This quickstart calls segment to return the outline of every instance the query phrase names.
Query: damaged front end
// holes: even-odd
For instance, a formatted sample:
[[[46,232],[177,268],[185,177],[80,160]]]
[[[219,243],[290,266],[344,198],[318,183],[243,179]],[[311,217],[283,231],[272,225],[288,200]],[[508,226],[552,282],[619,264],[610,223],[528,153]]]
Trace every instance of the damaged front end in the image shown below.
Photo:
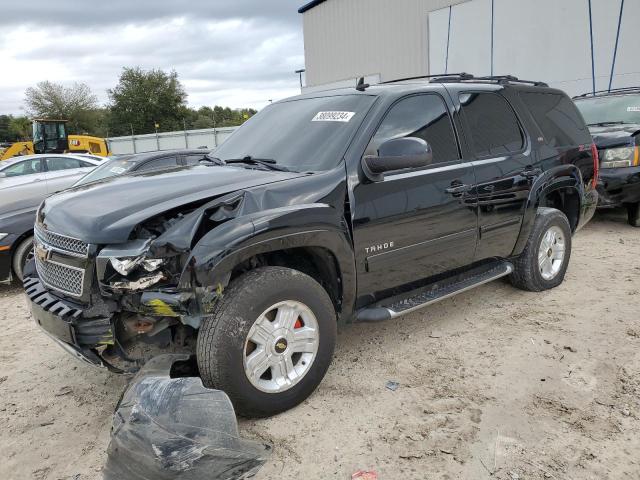
[[[107,460],[103,475],[104,480],[210,480],[238,480],[252,477],[265,462],[271,451],[271,446],[240,438],[233,406],[225,392],[205,388],[199,378],[184,376],[192,368],[188,355],[162,355],[152,359],[136,375],[123,395],[114,415]]]
[[[116,372],[133,372],[154,356],[161,353],[192,353],[195,348],[196,332],[205,316],[209,315],[225,284],[220,281],[202,283],[195,279],[195,261],[192,250],[202,236],[234,217],[242,206],[244,196],[241,192],[174,209],[146,220],[135,227],[126,242],[104,245],[81,244],[80,254],[66,250],[66,243],[59,241],[55,244],[49,239],[59,240],[60,235],[47,233],[44,225],[37,225],[35,243],[36,257],[34,262],[25,268],[25,290],[31,302],[33,315],[39,325],[68,351],[93,364],[107,367]],[[79,281],[72,288],[60,288],[67,271],[78,274]]]

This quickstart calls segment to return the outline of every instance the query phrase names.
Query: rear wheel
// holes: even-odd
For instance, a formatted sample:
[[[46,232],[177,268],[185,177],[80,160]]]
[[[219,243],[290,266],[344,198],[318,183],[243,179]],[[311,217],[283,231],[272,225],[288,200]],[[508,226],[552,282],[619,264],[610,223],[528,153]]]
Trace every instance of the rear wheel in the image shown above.
[[[213,315],[205,320],[198,334],[197,355],[199,370],[205,386],[221,389],[228,394],[239,414],[247,416],[268,416],[284,411],[298,404],[308,397],[322,380],[332,359],[336,336],[336,319],[333,305],[325,289],[309,276],[295,270],[279,267],[264,267],[249,272],[233,281],[215,307]]]
[[[567,217],[560,210],[549,208],[539,208],[532,231],[523,252],[514,262],[514,271],[510,278],[513,285],[521,289],[531,291],[540,291],[553,288],[562,283],[569,263],[572,242],[571,231]]]
[[[628,223],[635,227],[640,227],[640,202],[628,205],[627,209],[628,213]]]
[[[33,237],[31,236],[22,241],[18,246],[13,256],[12,265],[14,273],[16,277],[19,281],[23,281],[23,273],[25,264],[33,257]]]

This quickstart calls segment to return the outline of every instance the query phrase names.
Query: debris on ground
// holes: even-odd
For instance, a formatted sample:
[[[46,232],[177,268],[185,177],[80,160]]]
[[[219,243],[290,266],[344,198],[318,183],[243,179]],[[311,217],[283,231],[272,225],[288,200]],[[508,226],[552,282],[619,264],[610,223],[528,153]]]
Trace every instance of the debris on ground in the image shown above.
[[[399,387],[400,386],[399,382],[393,381],[391,380],[386,383],[386,388],[392,391],[396,391]]]
[[[577,349],[571,346],[563,346],[564,350],[570,351],[572,353],[577,353]]]
[[[354,480],[377,480],[377,473],[374,471],[364,471],[360,470],[352,474],[351,479]]]
[[[107,461],[104,471],[104,480],[175,480],[238,480],[254,476],[269,456],[272,447],[255,441],[240,438],[234,409],[227,395],[222,391],[205,388],[199,377],[184,377],[172,378],[172,373],[181,370],[173,365],[189,363],[189,355],[162,355],[150,360],[136,376],[126,390],[114,414]]]

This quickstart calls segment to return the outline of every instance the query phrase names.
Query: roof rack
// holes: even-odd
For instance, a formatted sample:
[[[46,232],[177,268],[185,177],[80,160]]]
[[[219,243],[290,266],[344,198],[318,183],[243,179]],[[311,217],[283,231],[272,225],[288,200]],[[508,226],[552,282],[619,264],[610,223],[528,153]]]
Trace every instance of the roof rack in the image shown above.
[[[612,93],[616,93],[633,92],[640,91],[640,86],[635,87],[629,87],[619,88],[608,90],[602,90],[593,92],[589,92],[573,97],[574,99],[600,95]]]
[[[430,83],[463,82],[495,82],[499,84],[506,84],[515,83],[528,84],[541,87],[546,87],[550,86],[546,82],[537,81],[523,80],[511,75],[489,76],[485,76],[477,77],[472,74],[464,72],[460,73],[430,75],[411,77],[382,82],[386,84],[411,80],[428,79]]]
[[[460,73],[449,73],[433,75],[426,75],[402,78],[381,82],[381,84],[387,84],[400,82],[414,80],[427,79],[442,78],[446,77],[467,78],[471,79],[475,77],[471,74],[466,73],[462,72]]]

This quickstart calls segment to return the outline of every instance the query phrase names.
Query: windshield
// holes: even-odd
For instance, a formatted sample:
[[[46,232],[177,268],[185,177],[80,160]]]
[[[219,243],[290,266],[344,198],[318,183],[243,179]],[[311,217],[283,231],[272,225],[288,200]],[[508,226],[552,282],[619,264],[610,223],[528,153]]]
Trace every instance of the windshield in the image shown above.
[[[376,97],[364,95],[346,95],[315,98],[301,99],[277,103],[267,107],[249,120],[211,154],[225,161],[246,158],[273,160],[280,166],[299,172],[327,170],[337,165],[345,152],[349,142]]]
[[[640,95],[618,95],[614,96],[598,97],[576,100],[575,102],[578,108],[581,112],[587,124],[592,125],[612,123],[623,123],[640,124]]]
[[[131,160],[130,156],[123,157],[119,156],[113,156],[115,157],[110,157],[103,163],[83,177],[78,180],[74,185],[75,186],[84,185],[88,183],[123,174],[128,172],[135,166],[137,162]]]

